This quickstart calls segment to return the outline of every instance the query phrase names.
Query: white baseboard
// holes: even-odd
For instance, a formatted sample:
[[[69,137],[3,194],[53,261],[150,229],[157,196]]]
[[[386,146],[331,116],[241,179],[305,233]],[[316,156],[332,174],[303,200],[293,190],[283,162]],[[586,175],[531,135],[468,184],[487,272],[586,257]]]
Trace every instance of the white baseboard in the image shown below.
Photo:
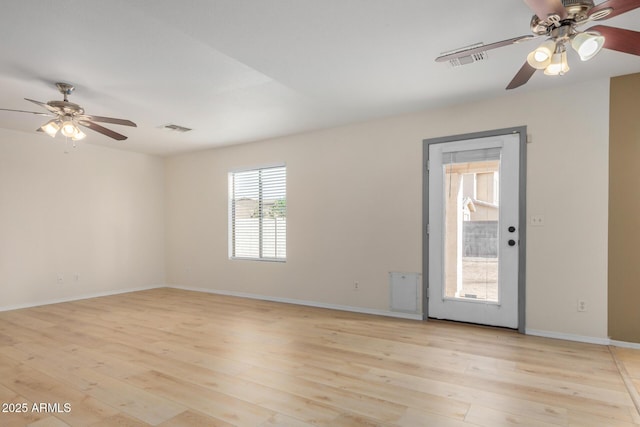
[[[413,320],[423,320],[422,314],[396,312],[384,310],[342,305],[295,299],[269,296],[241,292],[180,286],[176,285],[151,285],[144,287],[120,289],[116,290],[97,292],[75,296],[7,306],[0,306],[0,312],[60,303],[121,294],[160,288],[172,288],[200,292],[261,300],[337,310],[358,313]],[[524,334],[535,336],[601,345],[610,345],[623,348],[640,349],[640,343],[627,342],[602,338],[550,331],[535,330],[527,328]]]
[[[610,345],[623,348],[635,349],[639,349],[640,351],[640,343],[635,343],[620,341],[614,340],[610,340]]]
[[[164,288],[166,285],[152,285],[145,287],[121,289],[91,293],[74,296],[41,301],[7,306],[0,306],[0,312],[47,305],[74,301],[120,294],[147,290],[160,288]]]
[[[232,291],[203,288],[186,287],[177,285],[168,285],[168,287],[178,289],[215,294],[268,301],[275,302],[322,308],[366,314],[406,319],[415,320],[423,320],[422,314],[405,313],[376,309],[342,305],[295,299],[269,296]]]
[[[602,345],[610,345],[611,343],[610,338],[602,338],[586,336],[579,335],[559,332],[537,330],[526,328],[525,334],[530,335],[548,338],[559,339],[563,340],[579,342]]]
[[[640,349],[640,343],[636,343],[613,340],[609,338],[602,338],[578,335],[558,332],[536,330],[532,329],[526,329],[525,334],[530,335],[537,336],[556,339],[579,342],[602,345],[611,346],[634,349]]]

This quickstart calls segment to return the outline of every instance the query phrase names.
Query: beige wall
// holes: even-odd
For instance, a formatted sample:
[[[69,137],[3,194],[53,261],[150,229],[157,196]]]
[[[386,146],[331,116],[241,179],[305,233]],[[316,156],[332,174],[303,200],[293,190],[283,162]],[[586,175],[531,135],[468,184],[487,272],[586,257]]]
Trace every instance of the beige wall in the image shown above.
[[[389,309],[388,271],[421,272],[422,164],[422,139],[527,124],[532,143],[528,146],[528,215],[545,215],[544,227],[528,227],[527,326],[530,330],[603,338],[607,337],[607,242],[609,81],[601,80],[529,94],[510,92],[501,98],[243,145],[228,147],[162,159],[84,144],[65,156],[60,141],[0,129],[0,309],[168,283],[181,286],[251,294],[381,310]],[[227,242],[227,174],[229,170],[286,162],[288,169],[288,262],[270,263],[228,260]],[[587,300],[588,312],[577,313],[577,299]],[[359,289],[354,292],[353,281],[359,281]]]
[[[607,238],[609,81],[601,80],[528,94],[507,91],[503,98],[254,143],[176,156],[166,160],[166,254],[167,282],[176,285],[383,310],[388,309],[388,271],[421,272],[422,164],[422,139],[522,125],[527,125],[533,142],[528,146],[528,215],[544,215],[544,227],[528,227],[527,306],[527,329],[606,339],[607,333]],[[288,262],[272,263],[228,260],[227,238],[227,173],[232,169],[286,162],[288,171]],[[577,299],[587,300],[588,312],[577,313]],[[359,291],[353,291],[353,281],[359,281]]]
[[[160,158],[83,144],[68,154],[64,154],[64,142],[60,137],[53,141],[45,136],[0,130],[0,309],[22,306],[164,284],[164,181],[164,163]],[[62,282],[58,282],[58,274],[63,276]]]
[[[612,79],[611,84],[610,153],[609,186],[609,335],[615,340],[640,343],[640,263],[638,258],[640,239],[640,181],[638,172],[640,163],[640,128],[638,100],[640,99],[640,73]]]

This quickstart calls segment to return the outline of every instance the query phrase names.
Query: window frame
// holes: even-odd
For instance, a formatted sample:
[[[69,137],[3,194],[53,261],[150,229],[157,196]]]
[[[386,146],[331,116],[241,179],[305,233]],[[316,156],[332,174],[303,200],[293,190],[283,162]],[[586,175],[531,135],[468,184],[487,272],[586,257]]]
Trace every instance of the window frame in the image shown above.
[[[259,212],[259,222],[260,224],[258,233],[258,248],[259,254],[257,257],[245,256],[236,256],[235,237],[234,229],[235,225],[235,192],[235,174],[246,172],[260,171],[279,168],[284,168],[285,175],[284,182],[285,217],[286,219],[287,181],[287,166],[285,162],[265,165],[235,169],[228,171],[228,255],[230,260],[239,260],[268,262],[285,263],[287,259],[286,247],[287,237],[285,229],[285,253],[284,257],[268,257],[262,256],[264,247],[263,246],[264,233],[263,222],[265,217],[263,209],[263,187],[261,181],[258,186],[259,196],[258,200]],[[277,247],[274,247],[275,253],[277,254]]]

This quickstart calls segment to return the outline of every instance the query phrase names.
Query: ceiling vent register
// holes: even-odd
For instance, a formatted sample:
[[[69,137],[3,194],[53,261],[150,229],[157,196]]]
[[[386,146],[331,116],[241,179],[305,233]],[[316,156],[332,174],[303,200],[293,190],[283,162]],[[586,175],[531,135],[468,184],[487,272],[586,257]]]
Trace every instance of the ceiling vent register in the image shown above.
[[[488,55],[486,51],[475,51],[467,55],[461,56],[457,56],[450,59],[450,63],[452,67],[459,67],[465,65],[471,64],[475,62],[487,60],[488,59]],[[443,53],[442,55],[449,55],[453,54],[470,49],[474,49],[482,47],[485,44],[481,43],[477,43],[475,44],[451,51]]]
[[[191,131],[192,129],[177,125],[173,124],[168,124],[163,126],[163,129],[170,131],[178,132],[183,133]]]

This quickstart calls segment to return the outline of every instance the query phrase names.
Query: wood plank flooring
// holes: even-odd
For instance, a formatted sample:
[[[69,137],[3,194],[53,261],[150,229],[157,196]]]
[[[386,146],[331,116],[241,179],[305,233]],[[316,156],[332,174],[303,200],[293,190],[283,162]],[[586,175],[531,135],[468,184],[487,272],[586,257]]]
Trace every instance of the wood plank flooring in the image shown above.
[[[0,412],[0,426],[260,426],[264,427],[353,426],[488,426],[640,426],[640,417],[618,369],[613,355],[625,366],[632,383],[640,385],[640,351],[524,336],[511,331],[432,321],[421,322],[364,315],[170,289],[158,289],[0,313],[0,402],[8,412]],[[14,411],[26,407],[24,414]]]

